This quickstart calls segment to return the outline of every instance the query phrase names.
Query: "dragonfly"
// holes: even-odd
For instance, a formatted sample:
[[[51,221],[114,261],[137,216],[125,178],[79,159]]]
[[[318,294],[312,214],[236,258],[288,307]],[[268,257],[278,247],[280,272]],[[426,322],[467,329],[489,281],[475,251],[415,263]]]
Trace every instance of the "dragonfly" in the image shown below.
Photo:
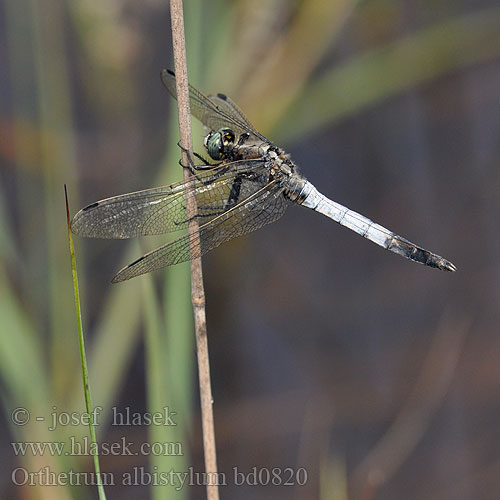
[[[91,204],[80,210],[74,217],[71,224],[72,233],[85,237],[120,239],[162,234],[188,228],[187,233],[139,258],[119,271],[112,279],[113,284],[201,256],[225,242],[254,231],[280,218],[290,204],[297,204],[311,209],[350,229],[381,247],[417,263],[450,272],[456,271],[456,266],[446,259],[419,246],[321,194],[314,185],[298,172],[298,168],[287,153],[257,131],[236,104],[224,94],[206,96],[189,84],[190,112],[205,126],[207,133],[204,139],[204,147],[211,160],[195,153],[197,160],[191,158],[188,165],[182,165],[192,173],[188,180],[160,187],[138,191],[108,198]],[[169,93],[177,99],[175,75],[171,70],[161,70],[161,79]],[[187,208],[187,196],[195,197],[197,207],[194,215]],[[190,221],[194,216],[198,222],[194,229]]]

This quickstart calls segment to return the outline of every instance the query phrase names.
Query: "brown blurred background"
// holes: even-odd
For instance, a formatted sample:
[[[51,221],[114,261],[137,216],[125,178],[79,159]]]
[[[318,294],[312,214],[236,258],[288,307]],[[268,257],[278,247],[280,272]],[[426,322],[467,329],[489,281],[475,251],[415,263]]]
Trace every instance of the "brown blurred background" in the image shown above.
[[[459,272],[450,274],[416,265],[379,248],[312,211],[292,206],[280,221],[214,251],[203,259],[219,466],[229,483],[221,489],[221,499],[500,499],[500,237],[498,232],[500,207],[500,5],[492,0],[450,2],[421,0],[185,1],[189,81],[205,93],[225,92],[240,105],[257,129],[290,153],[305,176],[326,195],[456,263]],[[0,9],[0,372],[3,403],[0,489],[2,498],[49,499],[97,498],[95,486],[15,486],[11,474],[15,467],[28,471],[92,471],[91,456],[15,454],[11,442],[65,442],[88,435],[86,426],[62,426],[49,432],[50,415],[84,411],[62,187],[68,185],[72,212],[99,199],[181,179],[175,103],[159,82],[159,69],[173,66],[168,3],[158,0],[52,1],[2,0]],[[113,473],[118,485],[106,488],[108,498],[204,498],[201,485],[181,488],[123,485],[119,478],[126,471],[204,470],[187,264],[114,286],[108,282],[118,269],[171,236],[131,242],[75,239],[94,406],[102,406],[98,438],[103,442],[120,441],[182,443],[183,456],[102,456],[102,470]],[[233,467],[240,471],[306,468],[305,486],[234,485]],[[112,426],[112,408],[141,413],[159,411],[165,406],[176,412],[177,426]],[[12,411],[19,407],[28,409],[32,418],[27,425],[14,425]],[[203,130],[195,124],[195,148],[202,153]]]

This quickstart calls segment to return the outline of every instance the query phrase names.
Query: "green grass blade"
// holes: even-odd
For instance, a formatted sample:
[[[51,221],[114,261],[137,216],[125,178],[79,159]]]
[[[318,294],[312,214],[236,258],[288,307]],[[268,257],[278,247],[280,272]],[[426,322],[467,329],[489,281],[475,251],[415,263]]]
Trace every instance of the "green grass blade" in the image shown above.
[[[84,338],[78,282],[76,263],[73,241],[70,225],[70,216],[66,185],[65,187],[66,207],[69,247],[71,258],[71,262],[74,293],[75,309],[77,324],[80,355],[85,403],[87,414],[91,416],[89,423],[89,429],[91,444],[94,449],[98,450],[95,428],[95,423],[93,419],[92,406],[87,364],[85,350]],[[99,453],[93,453],[94,466],[97,478],[97,482],[98,492],[100,500],[106,500],[101,474],[99,459]]]
[[[395,42],[372,50],[336,67],[314,82],[309,85],[273,128],[272,137],[278,142],[289,142],[343,117],[354,114],[367,107],[373,105],[394,94],[444,75],[460,68],[497,57],[500,53],[500,38],[497,33],[500,22],[500,8],[492,8],[480,12],[459,17],[422,30]]]

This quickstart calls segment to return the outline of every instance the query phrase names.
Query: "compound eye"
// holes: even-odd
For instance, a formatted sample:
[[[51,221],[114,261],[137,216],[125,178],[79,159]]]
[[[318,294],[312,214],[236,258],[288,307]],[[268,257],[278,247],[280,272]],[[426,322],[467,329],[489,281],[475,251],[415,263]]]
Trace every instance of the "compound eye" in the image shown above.
[[[211,158],[217,161],[222,160],[222,139],[221,134],[218,130],[218,132],[211,132],[205,137],[204,144]]]
[[[234,147],[235,135],[231,129],[227,128],[221,128],[216,132],[212,132],[205,137],[204,144],[211,158],[218,161],[223,160],[226,156],[226,155],[232,151]]]

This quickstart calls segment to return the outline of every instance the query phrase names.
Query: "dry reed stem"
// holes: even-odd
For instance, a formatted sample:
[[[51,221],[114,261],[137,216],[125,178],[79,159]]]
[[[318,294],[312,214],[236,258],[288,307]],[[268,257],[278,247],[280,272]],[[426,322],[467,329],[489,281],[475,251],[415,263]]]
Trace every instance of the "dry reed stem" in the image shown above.
[[[191,260],[191,281],[195,328],[201,404],[202,426],[206,474],[207,496],[208,500],[219,500],[219,495],[217,481],[217,470],[213,407],[210,376],[204,293],[201,258],[197,257]],[[180,135],[180,141],[183,148],[182,154],[183,164],[187,165],[190,159],[188,154],[192,156],[192,137],[191,130],[186,56],[182,0],[170,0],[174,62],[175,71]],[[196,199],[193,192],[186,191],[189,223],[188,230],[192,247],[199,245],[198,221],[195,216],[197,212]],[[184,179],[188,181],[191,175],[188,169],[184,169]]]

